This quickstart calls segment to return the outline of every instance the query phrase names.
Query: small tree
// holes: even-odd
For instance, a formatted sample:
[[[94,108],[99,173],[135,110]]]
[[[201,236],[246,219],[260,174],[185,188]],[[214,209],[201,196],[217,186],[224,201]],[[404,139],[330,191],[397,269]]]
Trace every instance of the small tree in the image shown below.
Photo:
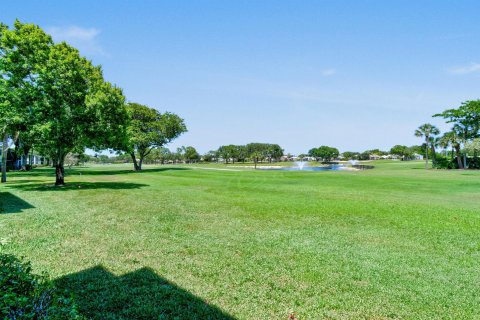
[[[198,161],[200,159],[200,155],[199,154],[195,148],[191,146],[187,146],[185,149],[185,153],[184,155],[187,162],[190,163]]]
[[[434,126],[434,125],[426,123],[418,127],[418,128],[415,132],[415,136],[418,137],[424,137],[426,146],[426,156],[425,169],[428,169],[428,150],[430,143],[430,137],[434,135],[438,135],[440,133],[439,129]]]
[[[126,147],[127,151],[131,155],[134,166],[134,170],[138,171],[142,170],[142,164],[145,157],[150,153],[153,148],[159,148],[163,146],[187,131],[184,120],[175,114],[167,112],[161,113],[155,109],[136,103],[129,103],[127,106],[130,122],[128,129],[128,142]]]
[[[390,153],[394,155],[396,155],[402,158],[402,160],[403,160],[411,156],[411,152],[409,148],[407,146],[401,145],[396,145],[390,149]]]
[[[254,151],[250,154],[250,158],[253,160],[254,164],[254,168],[256,169],[257,167],[257,163],[258,163],[261,158],[262,160],[262,153],[258,151]]]

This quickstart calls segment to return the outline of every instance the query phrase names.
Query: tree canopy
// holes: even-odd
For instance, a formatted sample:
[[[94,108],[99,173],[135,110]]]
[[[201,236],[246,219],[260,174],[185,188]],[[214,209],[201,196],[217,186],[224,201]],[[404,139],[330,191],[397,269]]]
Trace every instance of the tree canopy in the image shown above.
[[[162,147],[174,139],[178,137],[187,130],[184,120],[177,115],[169,112],[161,113],[157,110],[137,103],[128,103],[127,108],[129,117],[128,136],[128,140],[125,149],[131,155],[134,165],[134,169],[137,171],[141,170],[143,161],[153,149]]]
[[[313,148],[309,150],[309,155],[318,159],[320,159],[325,162],[329,162],[339,156],[339,151],[337,148],[326,146],[321,146],[317,148]]]
[[[64,185],[64,161],[67,154],[74,151],[82,151],[87,147],[98,149],[111,147],[115,148],[123,145],[126,135],[127,116],[124,104],[125,99],[120,89],[109,83],[104,81],[100,67],[95,67],[74,48],[63,42],[55,44],[41,28],[32,24],[23,24],[16,20],[13,30],[2,25],[0,37],[0,70],[1,74],[0,97],[0,114],[4,120],[1,126],[4,135],[14,131],[19,133],[36,137],[35,142],[41,153],[50,157],[56,165],[56,185]]]

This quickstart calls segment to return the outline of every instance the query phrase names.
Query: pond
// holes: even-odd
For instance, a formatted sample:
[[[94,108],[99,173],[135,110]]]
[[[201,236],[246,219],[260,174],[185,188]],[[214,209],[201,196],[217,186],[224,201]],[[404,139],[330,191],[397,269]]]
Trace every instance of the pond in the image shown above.
[[[292,171],[333,171],[348,170],[352,170],[352,168],[344,165],[330,165],[328,166],[304,166],[282,167],[272,167],[274,166],[266,167],[262,167],[260,166],[256,168],[259,170],[271,170]]]

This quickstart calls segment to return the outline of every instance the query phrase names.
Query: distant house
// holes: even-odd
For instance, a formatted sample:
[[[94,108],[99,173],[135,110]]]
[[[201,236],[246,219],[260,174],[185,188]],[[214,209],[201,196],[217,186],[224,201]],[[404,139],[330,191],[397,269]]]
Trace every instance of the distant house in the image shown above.
[[[398,160],[399,158],[399,156],[394,154],[387,154],[389,155],[385,155],[381,156],[381,159]]]
[[[32,155],[27,158],[26,158],[23,156],[22,156],[16,161],[15,165],[15,169],[18,169],[25,165],[42,165],[46,163],[46,158],[38,155]]]
[[[382,158],[380,155],[375,154],[371,154],[370,156],[369,154],[369,159],[372,160],[378,160]]]
[[[14,153],[14,149],[9,149],[7,152],[7,169],[12,170],[18,170],[22,168],[22,166],[27,165],[41,165],[46,164],[46,160],[45,158],[38,155],[32,155],[27,158],[24,157],[26,156],[22,156],[14,161],[15,158]],[[0,169],[2,162],[1,160],[2,156],[0,152],[0,154]]]
[[[424,156],[416,153],[414,154],[413,155],[414,159],[417,160],[423,160],[424,158]]]

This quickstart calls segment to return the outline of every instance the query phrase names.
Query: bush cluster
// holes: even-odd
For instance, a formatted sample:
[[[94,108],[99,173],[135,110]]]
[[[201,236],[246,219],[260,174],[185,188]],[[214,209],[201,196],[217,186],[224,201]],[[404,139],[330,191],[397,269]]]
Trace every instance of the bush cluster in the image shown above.
[[[30,263],[9,254],[0,254],[0,319],[81,319],[75,307],[72,297],[57,289],[48,278],[45,274],[41,275],[36,275],[32,273],[32,268]]]

